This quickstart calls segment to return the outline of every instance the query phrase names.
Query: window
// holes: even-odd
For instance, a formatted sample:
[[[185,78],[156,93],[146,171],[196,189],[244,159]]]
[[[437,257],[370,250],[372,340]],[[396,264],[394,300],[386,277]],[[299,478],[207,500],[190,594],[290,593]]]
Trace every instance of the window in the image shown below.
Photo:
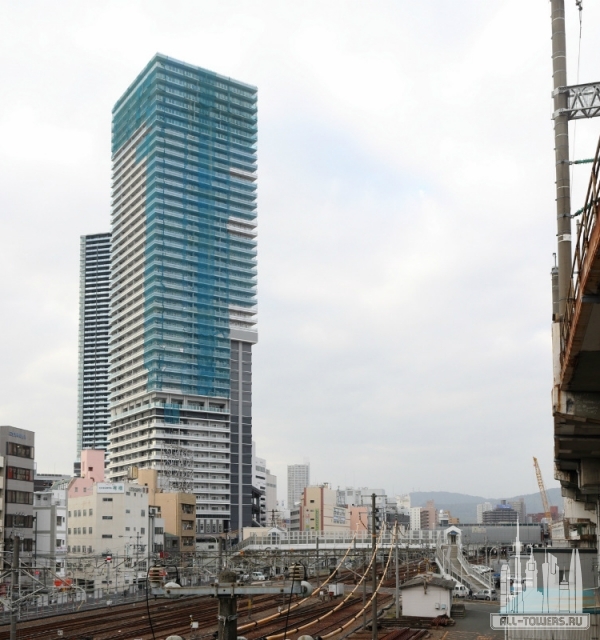
[[[141,534],[145,534],[145,529],[143,526],[141,529]]]
[[[93,510],[91,507],[89,510],[89,515],[92,516],[93,514]]]
[[[29,482],[33,480],[33,475],[32,470],[18,467],[8,466],[6,469],[8,479],[12,479],[20,481],[27,481]]]
[[[182,512],[186,514],[191,514],[193,513],[194,505],[184,504],[181,505],[182,509]]]
[[[163,527],[155,527],[155,534],[163,534],[164,532],[164,531]]]
[[[83,534],[86,534],[86,527],[83,527]]]
[[[125,527],[125,531],[130,531],[130,527]]]
[[[92,534],[92,527],[89,527],[88,532],[89,530],[89,534]]]
[[[144,517],[145,517],[145,510],[141,510],[141,516]]]
[[[65,518],[62,516],[57,516],[56,521],[57,526],[60,526],[65,523],[64,522]]]
[[[68,511],[68,516],[70,519],[71,515],[71,511]]]
[[[84,508],[83,512],[83,516],[86,516],[87,514],[87,512]]]
[[[8,442],[7,445],[7,454],[18,457],[33,459],[34,457],[34,452],[33,447],[28,446],[19,444],[18,443]]]
[[[104,534],[103,533],[102,538],[112,538],[112,534]]]
[[[6,502],[16,504],[26,504],[33,505],[33,492],[28,492],[8,490],[6,493]]]
[[[71,535],[71,528],[68,528],[67,531],[68,535]]]
[[[33,528],[33,516],[31,515],[28,516],[23,514],[6,514],[6,527],[29,528]]]
[[[193,546],[195,538],[193,537],[183,537],[182,540],[182,544],[184,547],[187,546]]]
[[[126,514],[130,514],[130,509],[126,509]]]
[[[102,516],[102,519],[105,520],[112,520],[113,518],[113,516],[111,515],[106,515]]]
[[[105,498],[107,497],[103,498],[103,502],[112,502],[113,500],[112,496],[111,498]]]

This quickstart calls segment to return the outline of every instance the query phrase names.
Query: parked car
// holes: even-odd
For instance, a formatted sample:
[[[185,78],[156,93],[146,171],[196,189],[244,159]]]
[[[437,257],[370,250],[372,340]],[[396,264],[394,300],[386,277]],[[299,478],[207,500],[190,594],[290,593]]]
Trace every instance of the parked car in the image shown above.
[[[495,600],[497,597],[497,593],[495,589],[484,589],[474,593],[472,597],[477,600]]]
[[[458,584],[454,587],[453,592],[453,597],[460,598],[465,598],[467,597],[469,592],[468,588],[463,585],[459,584]]]
[[[251,581],[265,581],[266,577],[263,573],[259,571],[256,571],[251,573]]]

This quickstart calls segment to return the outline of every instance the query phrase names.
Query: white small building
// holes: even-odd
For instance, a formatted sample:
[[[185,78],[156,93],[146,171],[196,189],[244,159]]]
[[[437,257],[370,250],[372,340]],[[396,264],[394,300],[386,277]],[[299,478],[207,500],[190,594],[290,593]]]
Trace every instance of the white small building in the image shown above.
[[[53,484],[50,488],[35,493],[33,506],[34,514],[34,563],[36,567],[45,567],[62,578],[65,574],[65,563],[67,551],[67,490],[70,479],[63,479]]]
[[[450,615],[452,603],[452,592],[456,582],[452,580],[445,579],[440,576],[417,576],[401,585],[402,597],[402,616],[428,617],[433,618],[443,615]]]

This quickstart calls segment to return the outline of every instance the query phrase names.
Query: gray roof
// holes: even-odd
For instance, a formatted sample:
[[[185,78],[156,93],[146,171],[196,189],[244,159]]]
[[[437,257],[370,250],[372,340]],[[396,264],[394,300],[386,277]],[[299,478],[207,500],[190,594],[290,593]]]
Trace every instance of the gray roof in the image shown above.
[[[433,576],[434,577],[417,576],[400,585],[400,589],[404,589],[416,587],[422,587],[426,581],[428,586],[434,586],[444,588],[451,590],[455,587],[456,582],[451,579],[445,579],[441,577]]]

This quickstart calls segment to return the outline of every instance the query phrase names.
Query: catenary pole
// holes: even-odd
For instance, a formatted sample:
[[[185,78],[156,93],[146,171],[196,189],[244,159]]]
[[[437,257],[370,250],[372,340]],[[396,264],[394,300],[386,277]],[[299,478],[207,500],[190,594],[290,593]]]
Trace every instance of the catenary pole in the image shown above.
[[[372,570],[372,640],[377,640],[378,635],[377,630],[377,599],[376,590],[377,586],[376,584],[377,580],[376,535],[376,495],[374,492],[371,497],[372,497],[372,553],[373,555]]]
[[[19,580],[19,566],[20,544],[20,537],[16,534],[13,539],[13,553],[12,562],[11,585],[11,611],[10,634],[10,640],[17,640],[17,622],[18,614],[17,597],[18,599],[17,587]]]
[[[553,86],[556,193],[558,274],[558,321],[564,318],[571,280],[572,257],[571,228],[571,196],[570,191],[568,115],[563,110],[568,109],[568,94],[558,89],[567,86],[565,16],[564,0],[551,0]]]

